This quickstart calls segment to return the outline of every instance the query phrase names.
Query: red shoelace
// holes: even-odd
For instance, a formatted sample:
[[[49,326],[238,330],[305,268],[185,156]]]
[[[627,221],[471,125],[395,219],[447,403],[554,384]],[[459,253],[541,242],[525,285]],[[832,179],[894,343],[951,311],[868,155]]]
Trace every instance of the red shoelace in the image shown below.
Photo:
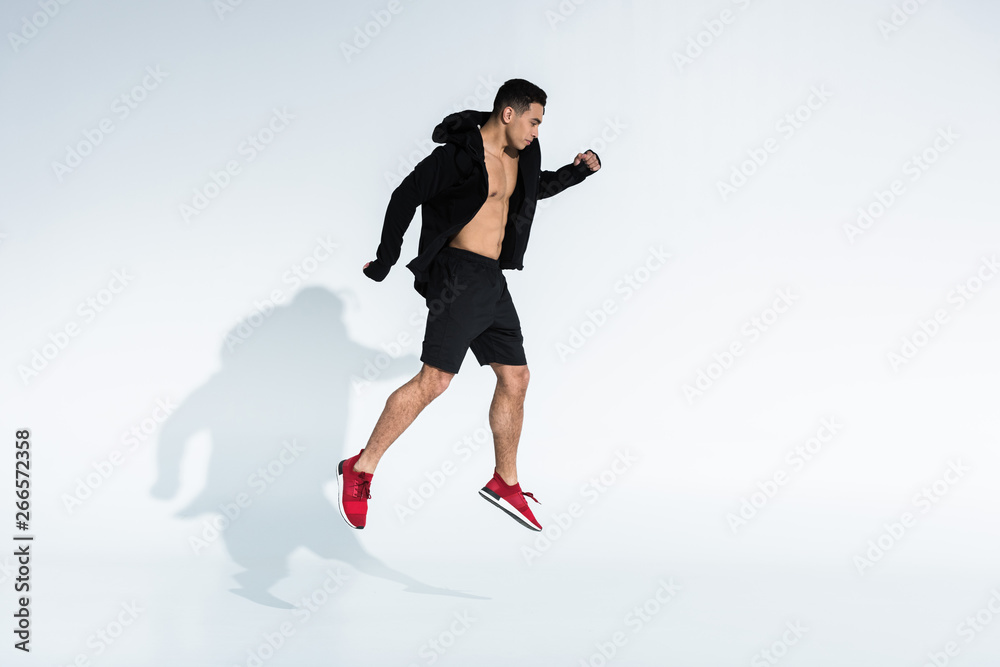
[[[536,502],[540,504],[540,501],[537,501],[531,492],[522,492],[523,495],[529,497]]]
[[[370,490],[370,480],[362,480],[357,482],[356,487],[355,496],[360,499],[371,499]]]

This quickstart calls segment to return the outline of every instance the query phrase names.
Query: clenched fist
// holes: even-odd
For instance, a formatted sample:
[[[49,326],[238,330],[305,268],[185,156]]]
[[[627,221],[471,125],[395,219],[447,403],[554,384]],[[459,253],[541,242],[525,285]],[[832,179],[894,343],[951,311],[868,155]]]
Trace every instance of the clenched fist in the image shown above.
[[[380,282],[385,278],[389,271],[389,267],[380,262],[376,259],[368,262],[363,266],[363,271],[365,275],[374,280]]]
[[[578,153],[573,162],[574,167],[582,161],[592,172],[599,170],[601,165],[598,157],[592,150],[588,150],[584,153]]]

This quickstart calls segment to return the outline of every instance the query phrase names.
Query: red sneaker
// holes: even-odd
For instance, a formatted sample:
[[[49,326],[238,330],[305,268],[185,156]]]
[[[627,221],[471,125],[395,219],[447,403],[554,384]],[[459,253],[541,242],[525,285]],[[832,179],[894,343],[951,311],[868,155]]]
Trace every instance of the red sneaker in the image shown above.
[[[347,523],[357,529],[362,529],[366,526],[367,501],[370,497],[370,484],[374,474],[363,472],[356,472],[352,469],[364,450],[356,455],[344,460],[339,463],[337,476],[338,486],[338,504],[341,514]]]
[[[495,470],[493,478],[479,491],[480,495],[488,501],[503,510],[509,515],[526,527],[535,531],[542,531],[541,527],[528,506],[524,496],[526,496],[539,503],[530,492],[522,492],[519,484],[507,485]]]

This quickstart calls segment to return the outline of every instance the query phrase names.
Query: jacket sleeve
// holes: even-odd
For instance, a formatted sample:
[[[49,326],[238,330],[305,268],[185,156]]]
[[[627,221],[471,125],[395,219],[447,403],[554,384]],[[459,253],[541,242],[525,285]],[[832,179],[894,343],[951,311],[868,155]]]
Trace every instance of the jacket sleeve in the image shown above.
[[[580,183],[588,176],[594,173],[582,161],[575,166],[571,163],[564,166],[555,171],[541,171],[537,199],[542,199],[556,195],[569,187]],[[599,156],[591,150],[597,158],[600,167],[602,165]]]
[[[395,189],[390,198],[385,214],[380,242],[376,252],[376,258],[362,271],[371,279],[381,281],[386,277],[390,269],[398,260],[400,253],[404,235],[418,207],[454,183],[457,179],[453,153],[454,149],[451,144],[444,144],[437,147],[427,156],[417,164]]]

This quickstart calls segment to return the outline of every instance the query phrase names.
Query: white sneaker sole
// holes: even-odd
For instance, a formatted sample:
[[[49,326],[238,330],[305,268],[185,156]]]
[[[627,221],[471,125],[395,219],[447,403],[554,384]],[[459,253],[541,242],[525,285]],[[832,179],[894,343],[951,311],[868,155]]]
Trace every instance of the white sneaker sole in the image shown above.
[[[355,526],[347,517],[343,504],[344,483],[343,466],[344,461],[341,461],[338,465],[337,481],[338,491],[337,497],[338,501],[338,506],[340,513],[349,526],[356,529],[363,529],[363,526]]]
[[[479,491],[479,495],[508,514],[522,525],[534,531],[538,532],[542,530],[531,523],[525,518],[509,502],[498,496],[485,487]]]

